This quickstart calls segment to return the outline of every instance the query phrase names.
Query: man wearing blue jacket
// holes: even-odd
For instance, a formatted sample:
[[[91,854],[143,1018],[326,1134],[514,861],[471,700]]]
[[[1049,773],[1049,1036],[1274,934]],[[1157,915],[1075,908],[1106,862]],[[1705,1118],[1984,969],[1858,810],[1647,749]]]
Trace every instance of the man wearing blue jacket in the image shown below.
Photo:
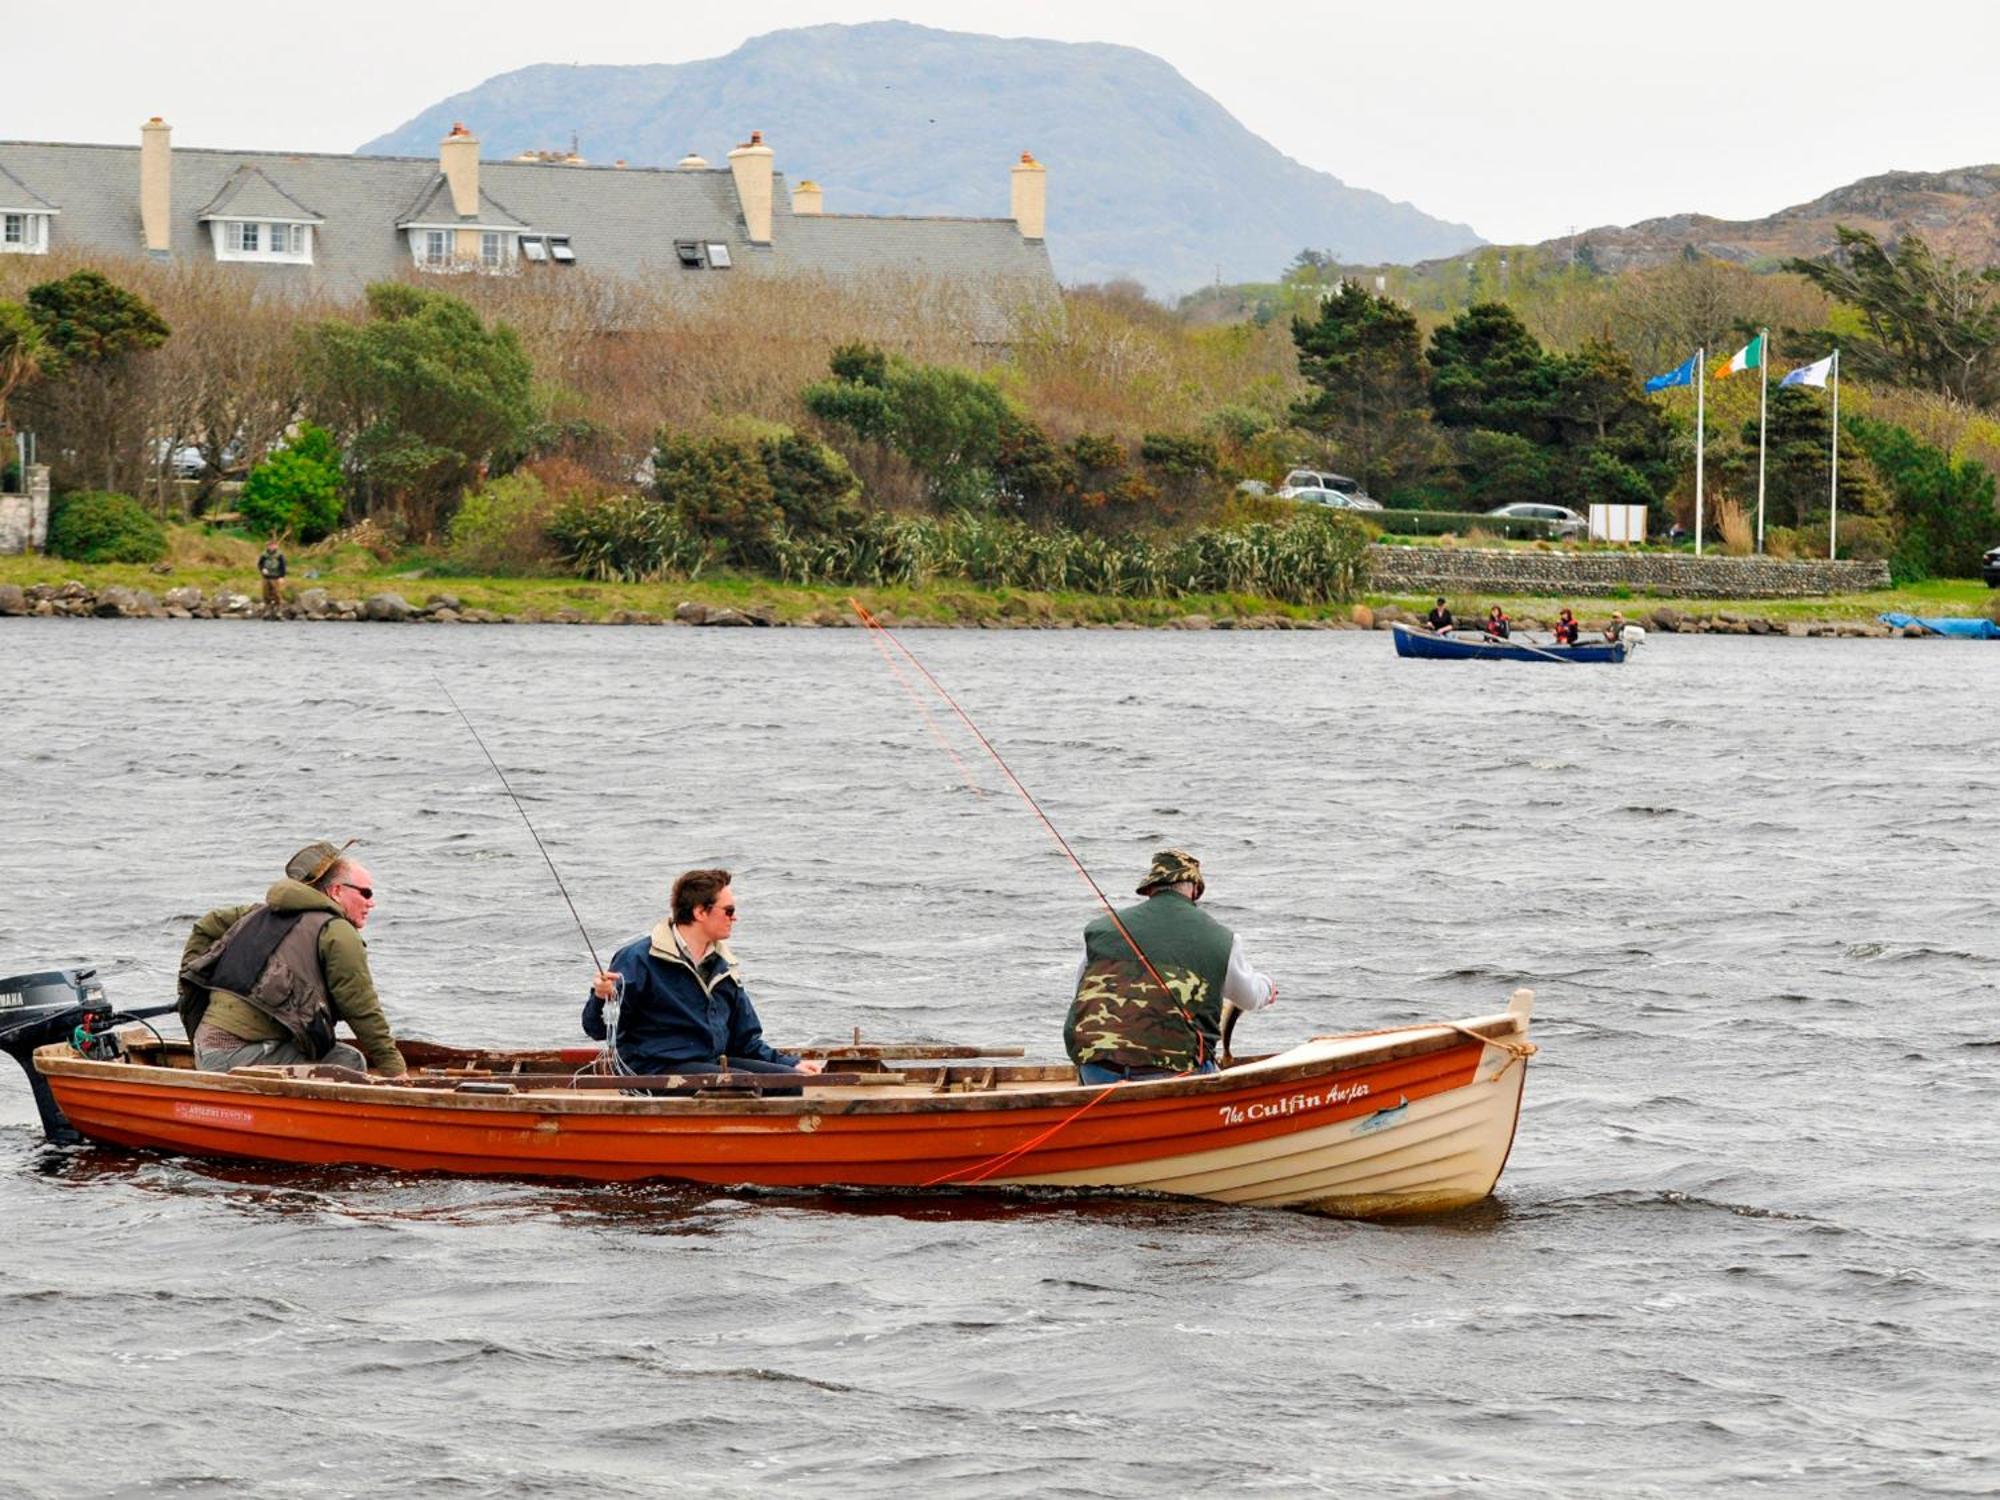
[[[669,918],[617,951],[608,970],[599,974],[583,1012],[582,1027],[593,1039],[604,1040],[611,1034],[604,1015],[606,1002],[619,999],[614,1052],[621,1071],[637,1074],[711,1074],[724,1071],[819,1073],[825,1064],[780,1053],[764,1040],[757,1012],[736,975],[727,944],[738,914],[728,870],[699,868],[682,874],[672,887]]]

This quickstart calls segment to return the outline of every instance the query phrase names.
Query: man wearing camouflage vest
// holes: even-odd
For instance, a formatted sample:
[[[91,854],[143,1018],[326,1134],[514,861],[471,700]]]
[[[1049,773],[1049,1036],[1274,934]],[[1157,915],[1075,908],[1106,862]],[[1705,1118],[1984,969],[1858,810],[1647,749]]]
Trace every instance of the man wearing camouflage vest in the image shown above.
[[[329,842],[315,842],[291,858],[282,879],[270,887],[262,904],[215,909],[199,919],[183,951],[178,1009],[201,1070],[226,1072],[238,1066],[323,1063],[399,1076],[407,1071],[377,997],[361,932],[375,901],[371,872]],[[335,1022],[346,1021],[360,1048],[334,1041]]]
[[[1085,1085],[1217,1071],[1224,1002],[1246,1011],[1270,1005],[1278,993],[1272,980],[1249,965],[1231,931],[1196,907],[1206,888],[1198,860],[1183,849],[1158,851],[1136,893],[1147,900],[1090,922],[1085,931],[1085,952],[1064,1033],[1067,1050]]]

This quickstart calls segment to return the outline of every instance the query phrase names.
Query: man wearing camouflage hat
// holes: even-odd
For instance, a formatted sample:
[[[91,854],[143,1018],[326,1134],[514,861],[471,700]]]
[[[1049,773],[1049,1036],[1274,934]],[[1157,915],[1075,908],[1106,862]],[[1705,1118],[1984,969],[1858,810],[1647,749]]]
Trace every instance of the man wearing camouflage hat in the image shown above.
[[[399,1076],[408,1070],[378,1001],[361,932],[374,905],[373,877],[366,867],[346,855],[347,846],[316,841],[294,855],[261,904],[219,908],[199,919],[183,951],[178,1009],[201,1070],[225,1072],[236,1067],[263,1064],[323,1063]],[[334,1041],[335,1022],[346,1021],[360,1047]]]
[[[1224,1002],[1246,1011],[1272,1004],[1278,992],[1272,980],[1248,964],[1232,931],[1196,908],[1205,888],[1199,861],[1182,849],[1159,850],[1136,892],[1147,900],[1094,920],[1085,929],[1085,952],[1064,1033],[1067,1050],[1085,1085],[1217,1070]]]

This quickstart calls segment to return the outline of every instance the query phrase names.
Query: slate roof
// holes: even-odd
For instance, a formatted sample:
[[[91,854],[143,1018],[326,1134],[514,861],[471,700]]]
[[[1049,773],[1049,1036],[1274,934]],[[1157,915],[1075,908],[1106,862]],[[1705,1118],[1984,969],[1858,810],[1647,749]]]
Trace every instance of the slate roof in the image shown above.
[[[506,161],[480,163],[481,213],[478,222],[568,237],[578,266],[609,275],[669,283],[696,297],[726,276],[775,274],[818,275],[838,283],[883,274],[932,278],[968,285],[993,312],[1022,298],[1051,299],[1057,288],[1044,242],[1024,240],[1011,220],[793,215],[783,173],[774,178],[773,243],[751,245],[729,170],[592,167]],[[314,218],[314,264],[240,262],[243,271],[284,284],[353,297],[369,282],[400,277],[413,265],[406,237],[397,228],[437,209],[430,223],[458,223],[436,158],[233,151],[178,147],[172,150],[171,253],[175,259],[207,259],[214,253],[202,217]],[[69,247],[127,256],[142,254],[138,146],[0,141],[0,197],[37,183],[36,202],[62,205],[49,237],[51,250]],[[674,250],[676,239],[727,245],[733,269],[684,268]],[[568,267],[549,263],[523,267],[523,275],[568,274]]]
[[[457,225],[469,227],[528,229],[530,225],[496,202],[484,189],[484,169],[477,213],[469,216],[457,213],[447,177],[440,171],[408,210],[394,220],[395,227]]]
[[[5,166],[4,161],[0,161],[0,211],[58,213],[61,209],[37,193]]]
[[[315,213],[270,180],[260,168],[244,165],[235,171],[214,198],[197,213],[199,222],[219,218],[232,218],[299,221],[317,224],[324,222],[323,217]]]

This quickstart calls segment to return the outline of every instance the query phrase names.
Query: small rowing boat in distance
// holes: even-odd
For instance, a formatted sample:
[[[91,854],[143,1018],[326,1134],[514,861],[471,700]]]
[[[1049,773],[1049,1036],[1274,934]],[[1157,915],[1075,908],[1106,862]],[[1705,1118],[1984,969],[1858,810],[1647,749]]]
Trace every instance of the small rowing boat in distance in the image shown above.
[[[1583,642],[1573,646],[1542,645],[1514,639],[1501,640],[1481,635],[1444,635],[1399,622],[1392,625],[1396,651],[1399,657],[1424,659],[1534,661],[1565,663],[1623,663],[1634,645],[1629,639],[1616,642]]]
[[[608,1182],[666,1179],[727,1186],[929,1189],[1037,1187],[1145,1191],[1362,1218],[1435,1212],[1473,1204],[1491,1193],[1512,1147],[1526,1070],[1533,992],[1523,989],[1497,1014],[1309,1040],[1276,1055],[1240,1060],[1217,1073],[1091,1086],[1065,1065],[895,1057],[903,1049],[823,1048],[828,1073],[647,1080],[641,1093],[606,1078],[582,1088],[594,1050],[473,1051],[409,1044],[410,1077],[393,1080],[315,1067],[195,1071],[187,1044],[123,1029],[117,1057],[82,1057],[67,1040],[37,1046],[31,1061],[69,1127],[97,1144],[280,1163],[362,1165],[398,1170]]]

